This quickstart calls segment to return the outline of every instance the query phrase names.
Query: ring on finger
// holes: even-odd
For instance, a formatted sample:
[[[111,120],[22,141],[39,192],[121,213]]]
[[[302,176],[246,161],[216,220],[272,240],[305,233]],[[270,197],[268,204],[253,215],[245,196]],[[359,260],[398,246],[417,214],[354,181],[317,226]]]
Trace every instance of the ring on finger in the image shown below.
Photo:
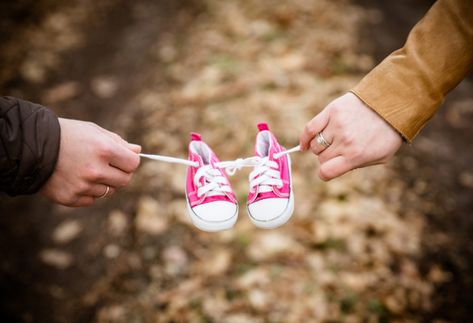
[[[331,145],[324,137],[322,133],[323,132],[319,132],[316,137],[316,140],[318,144],[326,148],[327,148]]]
[[[101,195],[98,197],[96,198],[98,199],[105,198],[108,194],[110,191],[110,186],[107,185],[106,188],[105,192]]]

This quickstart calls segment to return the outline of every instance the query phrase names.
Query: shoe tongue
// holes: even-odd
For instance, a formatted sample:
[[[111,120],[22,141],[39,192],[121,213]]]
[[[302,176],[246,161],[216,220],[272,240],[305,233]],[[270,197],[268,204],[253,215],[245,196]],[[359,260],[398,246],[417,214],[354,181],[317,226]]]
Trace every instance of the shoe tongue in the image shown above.
[[[189,145],[189,149],[194,155],[199,163],[199,167],[202,166],[211,164],[212,161],[210,148],[203,142],[199,140],[193,140]]]
[[[264,130],[259,133],[258,133],[256,142],[255,153],[258,156],[263,158],[269,156],[270,159],[273,159],[274,147],[275,144],[274,139],[270,131],[268,130]]]
[[[198,167],[200,168],[201,167],[205,165],[202,158],[199,154],[195,154],[197,161],[199,165]]]

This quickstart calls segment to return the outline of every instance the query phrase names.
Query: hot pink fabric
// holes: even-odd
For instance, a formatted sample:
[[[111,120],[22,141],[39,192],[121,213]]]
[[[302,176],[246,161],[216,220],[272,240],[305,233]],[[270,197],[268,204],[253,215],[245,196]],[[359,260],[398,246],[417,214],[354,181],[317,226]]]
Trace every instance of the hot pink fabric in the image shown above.
[[[200,197],[197,196],[197,192],[198,188],[194,184],[194,178],[197,171],[200,167],[204,166],[204,163],[200,155],[192,151],[190,144],[189,145],[189,160],[194,161],[199,163],[199,167],[188,167],[187,175],[186,180],[186,193],[191,207],[211,202],[218,201],[227,201],[237,203],[235,195],[233,192],[220,196],[209,196],[203,195]],[[215,163],[220,162],[215,154],[206,143],[202,142],[203,145],[207,146],[210,152],[210,164],[220,171],[222,175],[228,179],[226,174],[222,168],[215,167]],[[191,133],[191,141],[201,141],[201,136],[196,133]],[[204,184],[204,178],[201,178],[201,183]]]
[[[259,131],[269,130],[269,128],[268,124],[264,122],[261,122],[257,124],[257,129],[258,127]]]
[[[191,139],[191,141],[201,141],[201,135],[197,133],[193,132],[190,133]]]
[[[264,199],[271,198],[289,198],[291,190],[290,185],[291,185],[290,180],[290,168],[287,155],[284,155],[279,158],[274,158],[274,154],[284,151],[284,148],[281,147],[278,142],[274,135],[269,131],[269,126],[265,123],[258,123],[258,129],[262,132],[267,131],[269,134],[269,160],[276,162],[278,165],[278,170],[280,171],[283,184],[281,188],[274,186],[272,191],[270,192],[259,193],[257,189],[252,194],[251,190],[248,195],[248,204]],[[255,155],[261,157],[267,157],[265,156],[261,156],[258,152],[255,143]]]

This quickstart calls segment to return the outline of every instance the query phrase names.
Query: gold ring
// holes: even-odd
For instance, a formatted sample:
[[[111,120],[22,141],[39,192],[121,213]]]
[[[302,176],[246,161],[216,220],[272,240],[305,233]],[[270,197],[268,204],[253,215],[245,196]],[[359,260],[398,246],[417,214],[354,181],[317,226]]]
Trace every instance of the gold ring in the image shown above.
[[[98,199],[105,198],[109,192],[110,190],[110,186],[107,185],[106,188],[106,190],[101,196],[97,197]]]
[[[325,147],[326,148],[327,148],[332,144],[328,142],[323,136],[321,132],[319,132],[316,137],[316,140],[318,144]]]

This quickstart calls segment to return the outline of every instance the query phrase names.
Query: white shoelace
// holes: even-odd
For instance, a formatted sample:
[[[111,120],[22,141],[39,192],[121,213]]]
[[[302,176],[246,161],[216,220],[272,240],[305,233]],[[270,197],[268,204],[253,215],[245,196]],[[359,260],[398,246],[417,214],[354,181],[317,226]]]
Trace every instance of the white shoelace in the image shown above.
[[[256,168],[249,174],[251,192],[254,192],[254,187],[259,187],[259,192],[270,192],[273,186],[282,187],[283,183],[279,172],[277,163],[268,159],[268,157],[263,157],[253,156],[255,157],[241,158],[231,161],[226,161],[215,163],[216,167],[224,169],[229,176],[233,176],[237,171],[244,167],[252,167]],[[212,165],[204,165],[197,170],[194,179],[194,183],[198,189],[197,195],[200,197],[205,194],[208,196],[224,195],[232,191],[227,180],[218,169],[213,168]],[[192,167],[199,167],[199,163],[184,159],[160,155],[146,154],[138,154],[142,157],[163,162],[180,164]],[[273,155],[277,159],[283,156],[295,152],[300,151],[300,145]],[[201,183],[201,178],[204,178],[204,184]]]
[[[212,167],[212,165],[206,165],[199,168],[196,173],[194,177],[194,185],[198,188],[197,193],[197,197],[202,197],[203,195],[210,196],[222,196],[232,191],[229,184],[227,180],[218,169]],[[200,183],[202,178],[204,179],[204,184]]]
[[[274,161],[270,161],[267,156],[261,159],[260,166],[256,166],[254,170],[249,174],[250,186],[250,192],[253,193],[255,192],[255,188],[258,188],[258,192],[262,193],[265,192],[270,192],[273,190],[273,186],[280,188],[283,186],[283,182],[281,178],[281,174],[278,169],[279,164]]]

